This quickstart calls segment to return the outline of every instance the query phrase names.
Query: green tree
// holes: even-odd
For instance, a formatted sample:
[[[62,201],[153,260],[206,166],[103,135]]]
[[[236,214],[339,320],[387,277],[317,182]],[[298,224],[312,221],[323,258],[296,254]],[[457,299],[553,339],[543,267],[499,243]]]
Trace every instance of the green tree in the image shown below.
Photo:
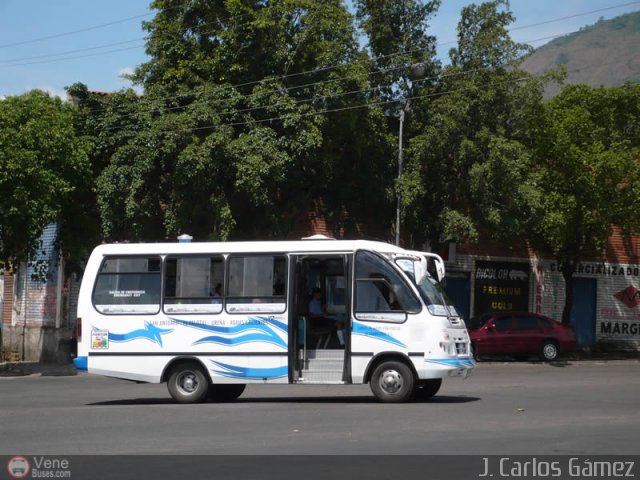
[[[57,98],[52,98],[46,93],[35,90],[23,95],[10,97],[0,102],[0,189],[3,193],[0,197],[0,258],[16,261],[24,260],[35,250],[37,240],[46,224],[58,221],[62,226],[62,248],[68,251],[79,247],[76,237],[90,220],[81,204],[84,197],[91,186],[86,140],[77,137],[74,129],[72,108]]]
[[[98,200],[105,237],[113,239],[160,239],[187,231],[201,238],[217,239],[285,236],[299,216],[316,207],[347,220],[355,214],[375,219],[379,215],[386,184],[370,180],[386,177],[387,160],[373,155],[385,139],[377,132],[383,120],[382,109],[354,108],[368,101],[370,84],[364,55],[359,50],[351,15],[340,1],[284,0],[241,2],[229,0],[181,2],[173,0],[157,0],[151,5],[159,12],[145,27],[149,33],[147,49],[151,59],[137,69],[133,79],[145,88],[142,99],[123,91],[100,100],[105,106],[94,108],[85,94],[83,123],[97,140],[94,152],[106,162],[97,182]],[[355,192],[366,189],[375,193],[375,201],[363,206]]]
[[[407,224],[414,231],[414,243],[428,242],[435,247],[441,238],[457,241],[477,240],[482,227],[501,239],[514,238],[524,230],[523,213],[530,187],[526,180],[531,161],[530,148],[534,139],[537,122],[542,118],[542,92],[547,80],[533,77],[518,69],[520,57],[528,48],[512,41],[507,29],[513,18],[506,1],[497,1],[463,7],[458,29],[458,46],[450,51],[451,64],[443,69],[436,90],[415,102],[419,133],[412,141],[408,150],[408,167],[401,183],[402,197],[407,207]]]
[[[378,156],[384,155],[388,163],[386,170],[387,179],[395,179],[402,168],[401,153],[411,146],[413,137],[421,130],[423,111],[417,110],[410,98],[417,96],[423,96],[434,91],[440,66],[435,54],[436,39],[428,33],[430,19],[440,6],[440,0],[423,2],[415,0],[359,0],[355,2],[357,23],[368,39],[368,50],[373,57],[369,63],[371,81],[376,88],[374,101],[382,102],[387,120],[384,130],[386,148],[378,151]],[[400,196],[404,195],[397,180],[390,184],[386,179],[383,184],[387,185],[385,202],[390,207],[380,210],[388,224],[392,224],[394,202],[401,209]],[[402,133],[403,151],[399,152],[399,137]]]
[[[396,99],[403,100],[412,92],[413,82],[417,77],[433,77],[438,71],[440,65],[436,58],[436,38],[428,34],[429,22],[441,4],[441,0],[433,0],[425,2],[414,0],[357,0],[355,4],[358,23],[367,36],[369,50],[373,56],[372,65],[376,73],[374,77],[384,99]]]
[[[580,261],[600,258],[615,225],[627,234],[640,232],[640,95],[640,84],[629,84],[621,87],[609,88],[593,88],[583,85],[567,86],[546,105],[544,129],[540,134],[534,157],[533,169],[530,182],[535,188],[529,202],[531,229],[528,236],[537,251],[551,254],[556,258],[565,282],[565,300],[562,321],[568,324],[573,303],[573,276]]]

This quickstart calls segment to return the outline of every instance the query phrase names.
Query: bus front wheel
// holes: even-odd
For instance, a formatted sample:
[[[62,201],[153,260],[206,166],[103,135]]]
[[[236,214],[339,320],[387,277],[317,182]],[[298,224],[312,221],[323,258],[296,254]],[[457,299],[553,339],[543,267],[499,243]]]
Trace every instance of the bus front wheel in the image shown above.
[[[371,377],[370,383],[370,387],[375,396],[381,401],[387,403],[399,403],[411,400],[414,393],[414,387],[415,381],[413,373],[407,365],[398,361],[385,361],[376,367]]]
[[[439,379],[431,379],[421,380],[417,382],[415,391],[415,395],[416,399],[420,400],[424,400],[429,399],[436,395],[440,388],[442,383],[442,379],[438,378]]]
[[[202,368],[199,364],[192,362],[185,362],[174,366],[170,374],[167,385],[169,392],[173,399],[179,403],[198,403],[203,401],[206,397],[210,385]]]

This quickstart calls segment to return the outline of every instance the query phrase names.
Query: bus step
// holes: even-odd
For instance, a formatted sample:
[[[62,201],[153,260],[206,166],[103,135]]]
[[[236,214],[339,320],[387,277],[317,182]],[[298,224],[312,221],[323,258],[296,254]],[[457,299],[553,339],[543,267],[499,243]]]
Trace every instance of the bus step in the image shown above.
[[[317,359],[309,358],[304,366],[303,370],[313,371],[320,370],[333,371],[337,371],[342,372],[344,363],[342,359],[338,360],[330,359]]]
[[[344,361],[344,350],[338,350],[326,349],[314,350],[312,349],[307,351],[307,359],[330,360],[335,360]],[[302,356],[304,352],[300,351],[300,356]]]
[[[298,384],[322,384],[339,385],[343,385],[347,383],[341,380],[318,380],[310,379],[306,377],[301,377],[295,382]]]
[[[303,375],[300,379],[300,382],[309,383],[342,383],[342,369],[338,370],[307,370],[303,371]]]

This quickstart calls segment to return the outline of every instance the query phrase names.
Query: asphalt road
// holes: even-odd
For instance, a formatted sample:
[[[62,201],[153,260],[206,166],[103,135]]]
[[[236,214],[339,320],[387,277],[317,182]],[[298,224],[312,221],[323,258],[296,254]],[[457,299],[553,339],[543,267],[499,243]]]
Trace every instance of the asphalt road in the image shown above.
[[[84,374],[70,377],[38,376],[0,378],[0,455],[27,454],[66,455],[89,454],[480,454],[516,455],[571,454],[637,454],[640,425],[640,363],[636,360],[603,362],[592,361],[561,363],[554,366],[537,363],[481,363],[470,378],[445,380],[439,395],[427,402],[395,405],[377,403],[367,386],[249,386],[239,401],[224,404],[179,405],[172,402],[164,385],[142,385]]]

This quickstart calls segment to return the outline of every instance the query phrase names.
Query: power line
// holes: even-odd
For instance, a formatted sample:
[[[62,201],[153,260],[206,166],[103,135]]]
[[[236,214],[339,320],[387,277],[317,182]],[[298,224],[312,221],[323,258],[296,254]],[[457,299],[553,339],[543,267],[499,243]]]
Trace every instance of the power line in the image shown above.
[[[40,63],[48,63],[86,57],[86,55],[67,57],[40,62],[20,63],[10,63],[52,56],[61,56],[76,52],[104,48],[126,42],[118,42],[116,43],[100,45],[84,49],[74,50],[33,57],[27,57],[9,60],[0,60],[0,68],[30,65]],[[583,12],[567,16],[554,18],[540,22],[506,29],[510,32],[544,25],[578,17],[633,5],[640,4],[640,0]],[[1,45],[0,48],[26,43],[32,43],[62,36],[70,35],[111,25],[150,15],[151,13],[130,17],[100,25],[40,38],[11,44]],[[373,62],[388,57],[420,52],[431,47],[393,53],[372,58]],[[200,25],[199,27],[214,24],[248,16],[254,13],[248,13],[220,19]],[[330,66],[322,69],[295,73],[274,78],[285,78],[323,71],[337,67]],[[251,82],[230,86],[236,88],[259,83],[263,80],[256,80]],[[456,40],[442,42],[437,42],[434,46],[439,47],[456,43]],[[122,51],[122,49],[104,51],[99,54],[107,54]],[[217,32],[217,29],[198,33],[204,35]],[[150,36],[142,36],[138,40],[148,40]],[[174,7],[162,11],[164,12],[183,7]],[[237,26],[245,25],[251,22],[247,22]],[[172,35],[174,33],[166,32],[166,34]]]
[[[50,54],[46,54],[28,57],[18,58],[16,59],[0,60],[0,67],[5,66],[1,64],[8,63],[12,64],[14,63],[45,58],[48,58],[54,56],[61,56],[70,54],[101,49],[120,45],[129,44],[135,42],[139,42],[141,39],[131,39],[131,40],[116,42],[103,45],[96,46],[72,50],[67,51],[58,53]],[[15,65],[17,66],[21,64]]]
[[[363,93],[374,92],[389,88],[393,86],[393,84],[375,86],[363,89],[355,90],[327,95],[315,96],[305,99],[295,100],[291,103],[295,105],[336,98]],[[450,73],[440,74],[413,81],[416,85],[427,81],[459,76],[465,76],[482,71],[489,70],[496,67],[489,66]],[[181,110],[213,100],[233,100],[229,97],[210,99],[208,98],[201,98],[187,105],[161,108],[164,113],[176,110]],[[343,81],[348,80],[357,80],[357,78],[352,78],[342,77],[306,84],[290,87],[286,89],[288,93],[295,90],[323,84]],[[228,112],[221,112],[225,115],[231,115],[267,109],[284,105],[271,104],[253,107],[234,109]],[[239,99],[248,100],[259,96],[282,91],[282,87],[264,92],[255,92],[245,95],[240,95]],[[395,68],[381,69],[365,74],[368,76],[372,74],[397,70],[405,66]],[[122,108],[128,108],[125,106],[110,108],[105,108],[89,110],[89,113],[97,112],[107,110],[118,110]],[[555,38],[564,34],[559,34],[531,40],[527,42],[533,42]],[[520,58],[501,66],[503,67],[519,63],[522,59]],[[158,109],[156,107],[152,107],[149,111]],[[157,99],[149,99],[152,102]]]
[[[182,129],[181,130],[193,132],[212,129],[213,130],[228,127],[234,127],[255,124],[269,123],[289,118],[291,113],[262,119],[253,119],[249,120],[232,122]],[[395,100],[381,100],[365,103],[303,113],[294,113],[299,117],[313,117],[326,114],[384,105],[392,105],[398,102]],[[419,95],[414,95],[406,98],[405,100],[414,100],[428,98],[433,98],[455,93],[477,90],[483,85],[473,85],[468,87]],[[534,78],[538,78],[542,75],[530,75],[512,79],[499,82],[487,82],[486,86],[493,85],[500,85],[513,82],[518,82]],[[451,74],[446,76],[468,75],[476,71],[489,69],[493,67],[485,67],[483,68]],[[230,115],[234,114],[245,113],[241,110],[233,110],[229,112],[217,112],[222,115]],[[325,96],[305,100],[306,102],[331,97],[333,96]],[[117,130],[121,130],[122,126],[103,129],[103,131]],[[265,107],[257,107],[249,110],[272,107],[277,107],[278,105],[273,104]],[[363,91],[353,91],[346,94],[360,93]],[[568,72],[569,73],[579,71],[579,69],[575,69]],[[605,64],[597,64],[600,66],[607,66],[606,62]],[[303,103],[300,101],[293,104]],[[336,96],[341,96],[345,94],[339,94]],[[174,130],[166,130],[169,132]]]
[[[154,12],[149,12],[144,14],[128,17],[110,22],[83,28],[71,31],[50,35],[29,40],[26,40],[0,45],[0,49],[41,42],[47,40],[73,35],[107,27],[123,23],[151,15]]]
[[[595,13],[599,13],[605,11],[628,6],[634,5],[640,3],[640,1],[634,1],[626,3],[603,8],[581,13],[552,19],[545,21],[539,22],[535,24],[527,25],[509,29],[509,31],[514,31],[522,29],[530,28],[536,26],[540,26],[561,21],[575,18]]]
[[[211,129],[212,130],[228,127],[242,126],[246,125],[268,123],[281,120],[288,118],[290,114],[278,116],[262,119],[253,119],[245,121],[227,123],[189,128],[183,128],[177,130],[192,132]],[[337,108],[320,110],[312,112],[300,113],[295,114],[300,117],[312,117],[332,113],[353,110],[375,106],[390,105],[397,103],[395,100],[383,100]],[[476,85],[459,89],[407,97],[407,100],[412,100],[442,96],[447,94],[458,93],[471,90],[477,90],[481,86]],[[164,133],[175,132],[176,128],[169,130],[163,130]],[[507,82],[493,82],[496,86]],[[520,77],[516,81],[530,78],[528,77]],[[117,130],[121,129],[121,127],[112,129]]]
[[[296,73],[233,85],[223,86],[220,90],[224,91],[249,85],[253,85],[259,83],[270,80],[284,79],[310,73],[317,73],[356,63],[357,62],[347,62],[326,67],[319,69]],[[565,17],[561,17],[519,27],[510,30],[518,30],[576,17],[614,8],[640,3],[640,1],[636,1],[610,7],[577,14]],[[390,87],[392,85],[384,85],[361,90],[356,90],[333,95],[327,95],[320,97],[314,97],[297,101],[293,104],[302,103],[306,103],[315,101],[360,93],[370,92]],[[341,77],[303,84],[296,86],[287,87],[288,92],[303,88],[307,88],[323,84],[343,81],[348,80],[358,80],[354,78]],[[386,69],[380,69],[365,73],[365,75],[370,76],[379,73],[384,73],[404,68],[404,65],[398,67]],[[267,105],[237,110],[236,108],[235,113],[241,113],[263,109],[271,108],[276,105]],[[251,94],[240,96],[246,99],[253,98],[259,95],[263,95],[280,91],[281,88],[264,92],[255,92]],[[199,93],[190,93],[174,96],[156,98],[151,100],[175,99],[187,96],[203,95]],[[375,61],[384,58],[401,55],[405,55],[411,52],[405,52],[399,51],[372,59]],[[527,43],[540,41],[561,36],[566,34],[562,33],[556,35],[544,37],[527,41]],[[79,57],[70,57],[66,59],[95,56],[103,54],[107,52],[100,52],[93,54],[83,55]],[[175,110],[185,108],[181,106],[175,107],[167,107],[162,110],[166,111]],[[113,50],[115,52],[128,50],[139,47],[130,47]],[[208,98],[204,98],[191,103],[191,105],[210,100]],[[245,14],[227,18],[226,20],[241,17],[249,14]],[[136,40],[130,40],[123,42],[118,42],[115,44],[126,44]],[[91,47],[86,49],[81,49],[78,51],[84,51],[99,47]],[[102,108],[91,111],[107,110],[109,108]],[[437,44],[442,45],[456,42],[446,42]],[[427,79],[420,79],[420,83],[426,81]],[[110,110],[119,109],[116,106]],[[424,49],[417,49],[414,51],[419,51]],[[232,114],[235,112],[229,112],[226,114]]]
[[[136,46],[126,47],[100,52],[89,54],[80,55],[56,59],[39,61],[19,63],[7,65],[0,65],[0,68],[13,67],[32,65],[39,64],[54,63],[60,61],[76,59],[92,57],[97,56],[131,50],[136,49],[143,47],[143,45],[138,45]]]
[[[231,85],[226,85],[221,88],[222,91],[235,89],[260,83],[269,80],[283,79],[313,73],[317,73],[330,70],[347,65],[355,64],[357,62],[346,62],[325,67],[318,69],[299,72],[292,74],[273,77],[268,77],[258,80]],[[575,14],[570,16],[560,17],[522,26],[507,30],[510,31],[530,28],[572,18],[630,5],[640,3],[640,0],[636,1],[581,13]],[[396,56],[409,54],[425,50],[425,48],[408,51],[400,51],[373,58],[372,61],[377,61],[381,59]],[[526,41],[524,43],[531,43],[559,37],[574,32],[568,32]],[[190,93],[161,97],[154,100],[162,99],[169,100],[192,96],[195,94],[191,91]],[[330,79],[323,81],[308,83],[298,88],[302,88],[328,82],[338,81],[341,79]],[[436,46],[441,46],[457,42],[455,41],[437,43]],[[375,73],[384,73],[385,69],[377,70],[366,74],[371,75]],[[392,71],[406,67],[399,66],[385,71]],[[168,110],[178,109],[182,107],[168,107]],[[297,86],[287,87],[290,89],[297,89]],[[93,111],[98,111],[103,109],[97,109]]]
[[[291,86],[285,88],[279,87],[271,90],[255,92],[247,94],[241,94],[237,97],[247,100],[255,98],[264,95],[281,92],[284,90],[288,93],[307,88],[333,83],[348,81],[358,81],[358,76],[344,77],[332,78],[320,81]],[[382,73],[386,73],[406,68],[403,66],[391,68],[374,70],[370,72],[363,72],[363,77],[368,77],[375,74]],[[203,94],[193,93],[179,95],[175,97],[162,97],[151,99],[150,102],[157,100],[168,100],[178,98],[189,95],[201,96]],[[212,98],[199,98],[190,103],[188,106],[196,105],[210,101]],[[186,104],[180,106],[166,107],[162,108],[165,112],[187,108]],[[108,106],[107,108],[102,108],[89,110],[90,113],[101,112],[99,111],[109,110]],[[216,100],[230,100],[231,97],[216,98]],[[123,106],[121,107],[111,107],[111,110],[116,110],[120,108],[127,108]],[[424,79],[419,80],[424,82]],[[223,90],[227,90],[225,87]]]
[[[147,41],[152,37],[145,34],[145,36],[134,39],[128,41],[99,45],[92,47],[36,56],[17,58],[9,60],[0,60],[0,68],[6,68],[30,65],[51,63],[88,57],[119,52],[139,48],[143,48],[145,44],[125,49],[113,49],[90,55],[64,56],[68,54],[85,51],[95,50],[121,44],[131,43],[135,41]],[[245,14],[237,15],[220,19],[200,25],[199,27],[207,25],[217,24],[238,18],[243,18],[253,13],[247,13]],[[46,58],[51,57],[64,57],[32,62],[23,62],[26,60]],[[210,31],[198,32],[200,36],[216,33],[219,30],[208,30]],[[178,36],[184,33],[163,32],[159,35],[174,35]],[[252,22],[247,22],[235,26],[237,27],[249,24]]]
[[[107,27],[151,15],[153,12],[148,13],[126,18],[103,24],[76,30],[19,42],[10,44],[0,45],[0,49],[27,44],[35,43],[47,40],[76,34]],[[59,56],[64,55],[87,49],[81,49],[49,54],[36,57],[27,57],[10,60],[0,60],[1,63],[6,63],[16,61],[28,60],[34,58],[40,58],[48,56]],[[203,24],[198,27],[209,25],[217,24],[238,18],[242,18],[250,15],[253,13],[247,13],[218,19],[216,21]],[[146,35],[129,41],[128,42],[148,40],[150,36]],[[97,46],[87,48],[94,49],[106,48],[115,44],[105,44]],[[177,6],[163,10],[163,13],[173,10],[179,9],[184,7]],[[217,30],[213,30],[206,32],[202,32],[199,34],[204,35],[215,32]],[[162,34],[171,35],[175,34],[171,32],[165,32]],[[238,25],[241,26],[250,23],[250,22]],[[183,33],[177,33],[176,37]]]
[[[119,19],[113,21],[74,30],[26,40],[0,45],[0,49],[23,45],[36,43],[48,40],[74,35],[104,28],[124,23],[149,16],[155,13],[152,10],[146,13]],[[179,5],[177,6],[167,8],[161,11],[164,13],[181,9],[186,9],[187,5]],[[229,20],[235,18],[241,18],[250,14],[243,14],[225,18],[220,20],[221,21]],[[140,37],[141,41],[146,37]]]

